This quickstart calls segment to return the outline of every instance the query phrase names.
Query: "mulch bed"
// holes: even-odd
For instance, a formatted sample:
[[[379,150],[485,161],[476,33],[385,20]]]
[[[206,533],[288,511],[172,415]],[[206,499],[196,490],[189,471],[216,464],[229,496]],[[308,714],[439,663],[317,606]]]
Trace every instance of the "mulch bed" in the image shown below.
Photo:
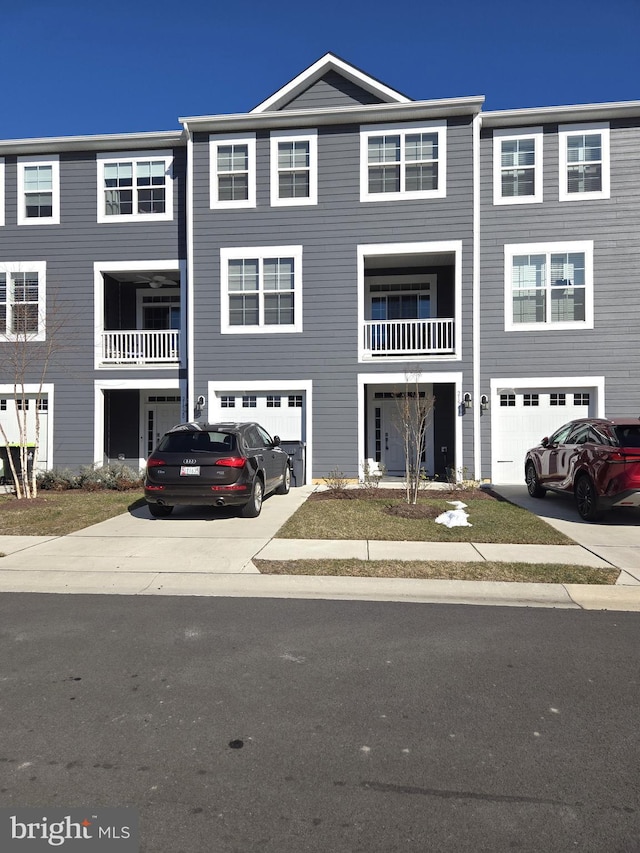
[[[410,506],[404,503],[406,494],[404,489],[391,489],[379,487],[371,488],[328,489],[312,493],[308,500],[312,501],[335,500],[384,500],[401,503],[405,506]],[[460,500],[464,502],[468,500],[487,499],[495,500],[499,497],[488,489],[424,489],[419,492],[419,500],[424,499],[442,501]],[[432,517],[423,515],[419,516],[404,516],[407,517]]]
[[[18,499],[14,497],[9,499],[0,501],[0,512],[18,511],[22,511],[29,508],[45,506],[49,500],[45,497],[38,497],[31,499]]]

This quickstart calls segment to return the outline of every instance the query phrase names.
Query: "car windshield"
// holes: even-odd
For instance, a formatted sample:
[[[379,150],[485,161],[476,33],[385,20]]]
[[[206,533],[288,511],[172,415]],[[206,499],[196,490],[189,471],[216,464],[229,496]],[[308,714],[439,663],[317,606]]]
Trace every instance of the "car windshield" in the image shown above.
[[[162,438],[157,449],[163,452],[188,453],[200,453],[204,452],[230,454],[236,451],[236,435],[215,431],[190,431],[169,433]]]
[[[616,437],[621,447],[632,447],[636,448],[640,447],[640,424],[636,425],[619,425],[614,427]]]

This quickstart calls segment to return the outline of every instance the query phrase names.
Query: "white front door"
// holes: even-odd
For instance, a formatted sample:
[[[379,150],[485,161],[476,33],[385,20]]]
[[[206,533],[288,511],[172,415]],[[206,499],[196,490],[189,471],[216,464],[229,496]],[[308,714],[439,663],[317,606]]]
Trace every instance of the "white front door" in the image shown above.
[[[180,413],[181,414],[179,397],[172,396],[161,400],[152,398],[145,404],[144,419],[145,430],[144,437],[143,457],[146,459],[155,447],[164,433],[180,422]]]
[[[372,405],[373,418],[369,432],[371,458],[378,459],[386,474],[393,476],[406,476],[405,441],[400,402],[395,396],[395,392],[374,391]],[[433,431],[431,418],[425,434],[425,452],[422,463],[428,474],[433,473]],[[431,393],[430,388],[424,392],[428,397]],[[414,459],[416,454],[411,454]]]

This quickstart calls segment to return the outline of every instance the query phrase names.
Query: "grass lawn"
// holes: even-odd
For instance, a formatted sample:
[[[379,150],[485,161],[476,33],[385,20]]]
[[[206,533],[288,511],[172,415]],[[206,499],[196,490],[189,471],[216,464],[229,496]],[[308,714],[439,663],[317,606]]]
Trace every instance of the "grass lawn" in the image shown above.
[[[308,560],[274,561],[254,559],[253,563],[262,574],[344,576],[361,577],[438,579],[545,583],[576,584],[614,584],[619,574],[619,569],[603,569],[557,564],[533,564],[506,562],[394,561],[336,560]]]
[[[107,490],[93,492],[74,490],[61,492],[48,491],[39,493],[35,500],[18,500],[12,495],[0,495],[0,535],[29,535],[33,536],[62,535],[74,532],[142,505],[144,502],[141,490],[120,492]]]
[[[397,490],[364,490],[353,489],[342,492],[315,492],[278,532],[277,537],[288,539],[322,539],[463,542],[531,544],[573,544],[571,540],[528,511],[497,498],[483,490],[463,490],[455,492],[430,492],[428,497],[420,497],[417,507],[408,507],[403,500],[404,492]],[[435,517],[453,508],[447,500],[460,500],[467,504],[468,521],[473,526],[448,528],[435,522]]]

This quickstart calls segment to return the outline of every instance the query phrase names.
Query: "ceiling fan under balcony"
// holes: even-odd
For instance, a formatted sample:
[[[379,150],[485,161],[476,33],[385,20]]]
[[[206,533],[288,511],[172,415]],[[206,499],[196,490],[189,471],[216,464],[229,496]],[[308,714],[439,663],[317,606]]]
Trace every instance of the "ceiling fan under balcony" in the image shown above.
[[[142,282],[146,283],[153,289],[158,289],[167,286],[171,286],[175,287],[178,286],[178,282],[173,279],[161,274],[150,276],[139,275],[135,277]]]

